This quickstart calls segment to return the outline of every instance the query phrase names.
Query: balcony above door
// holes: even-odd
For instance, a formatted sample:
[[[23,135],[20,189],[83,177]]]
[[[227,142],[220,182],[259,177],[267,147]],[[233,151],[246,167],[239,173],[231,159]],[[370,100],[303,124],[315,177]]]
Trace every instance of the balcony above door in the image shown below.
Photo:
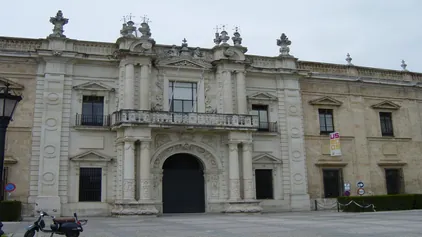
[[[176,127],[182,127],[204,129],[231,130],[248,130],[255,131],[259,128],[258,117],[253,115],[222,114],[204,113],[185,113],[161,111],[126,110],[121,110],[113,113],[111,117],[111,126],[115,127],[129,125],[131,126],[136,125],[143,125],[151,127],[163,127],[167,128]]]

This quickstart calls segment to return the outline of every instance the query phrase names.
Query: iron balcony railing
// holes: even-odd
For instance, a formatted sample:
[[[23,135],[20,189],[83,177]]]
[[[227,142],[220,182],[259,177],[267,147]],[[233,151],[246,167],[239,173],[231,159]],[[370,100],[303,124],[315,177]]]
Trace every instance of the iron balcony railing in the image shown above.
[[[271,132],[273,133],[278,132],[277,122],[259,122],[259,124],[258,131],[263,132]]]
[[[128,110],[115,111],[111,116],[111,125],[115,126],[127,123],[130,124],[149,124],[153,125],[184,126],[211,127],[229,128],[248,129],[258,129],[259,125],[258,120],[258,116],[252,115],[222,114],[200,113],[185,113],[161,111]]]
[[[105,127],[110,126],[110,115],[90,115],[80,114],[76,114],[76,118],[75,125],[78,126],[92,126]]]

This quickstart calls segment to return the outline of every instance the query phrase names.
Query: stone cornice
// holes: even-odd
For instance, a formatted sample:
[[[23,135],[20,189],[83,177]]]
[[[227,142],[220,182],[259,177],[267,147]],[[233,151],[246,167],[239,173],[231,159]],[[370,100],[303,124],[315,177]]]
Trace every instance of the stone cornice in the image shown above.
[[[337,79],[360,81],[370,83],[392,84],[396,85],[403,84],[413,84],[413,86],[422,86],[415,82],[422,82],[422,73],[359,66],[352,65],[305,61],[297,61],[297,68],[306,76],[314,78]],[[20,56],[34,56],[29,52],[34,52],[42,48],[46,47],[48,43],[48,39],[38,39],[11,37],[0,37],[0,54],[6,54],[3,56],[15,56],[10,52],[19,52],[25,54]],[[77,40],[73,39],[67,39],[68,48],[65,49],[70,52],[79,53],[74,56],[81,54],[80,58],[86,58],[86,55],[113,56],[118,49],[118,44],[114,43]],[[251,66],[249,70],[253,72],[272,73],[281,73],[276,70],[277,66],[277,61],[281,60],[278,56],[271,57],[252,55],[245,55],[246,62],[250,62]],[[164,55],[173,46],[157,44],[154,47],[154,51],[158,54]],[[213,60],[212,49],[199,48],[203,55],[204,60],[210,62]],[[195,47],[186,47],[190,50],[195,50]],[[93,60],[103,60],[100,56]],[[236,48],[232,46],[228,48]],[[113,60],[113,57],[108,59]],[[270,71],[262,70],[266,69]]]

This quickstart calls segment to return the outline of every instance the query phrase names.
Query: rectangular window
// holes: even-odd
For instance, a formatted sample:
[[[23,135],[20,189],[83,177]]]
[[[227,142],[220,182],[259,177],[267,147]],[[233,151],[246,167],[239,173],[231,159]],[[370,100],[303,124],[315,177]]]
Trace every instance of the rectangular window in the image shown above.
[[[8,180],[7,181],[8,173],[8,167],[4,167],[3,172],[2,182],[0,182],[0,200],[5,200],[6,198],[7,193],[6,193],[4,189],[6,184],[7,184]]]
[[[79,201],[82,202],[101,202],[102,184],[102,169],[100,168],[80,168],[79,183]]]
[[[331,109],[320,109],[318,110],[319,114],[320,132],[320,134],[328,134],[334,132],[333,112],[333,110]]]
[[[169,81],[169,107],[171,112],[178,112],[182,113],[197,112],[197,83],[187,82],[181,82]]]
[[[402,169],[397,169],[391,168],[389,169],[385,169],[386,186],[387,190],[387,194],[390,195],[400,194],[403,193],[403,180]]]
[[[273,174],[271,169],[256,169],[255,172],[256,195],[257,200],[258,199],[274,199],[273,194]]]
[[[269,128],[268,110],[268,106],[266,105],[252,105],[252,108],[251,115],[255,115],[258,116],[259,127],[258,130],[261,131],[269,131],[270,126]]]
[[[341,196],[342,196],[343,185],[342,170],[340,169],[323,169],[323,176],[324,194],[325,198],[335,198]]]
[[[381,130],[382,136],[394,136],[392,120],[392,113],[390,112],[380,112],[379,114],[380,118]]]
[[[83,96],[82,114],[81,119],[81,125],[92,126],[103,126],[104,124],[104,97],[100,96]]]

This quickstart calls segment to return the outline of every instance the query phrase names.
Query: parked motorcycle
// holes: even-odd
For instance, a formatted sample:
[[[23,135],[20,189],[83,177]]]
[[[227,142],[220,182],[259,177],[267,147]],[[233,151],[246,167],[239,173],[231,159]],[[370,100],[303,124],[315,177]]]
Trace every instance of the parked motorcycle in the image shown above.
[[[38,219],[31,225],[26,228],[27,230],[23,237],[34,237],[36,233],[40,231],[44,233],[51,233],[51,237],[55,234],[60,235],[64,235],[67,237],[78,237],[83,230],[82,226],[87,224],[88,220],[79,220],[76,213],[74,213],[74,217],[67,217],[57,218],[48,214],[44,211],[40,210],[37,210],[37,213],[39,213]],[[44,217],[51,217],[53,223],[50,225],[50,229],[45,228],[45,224]],[[57,210],[53,210],[54,212]]]

